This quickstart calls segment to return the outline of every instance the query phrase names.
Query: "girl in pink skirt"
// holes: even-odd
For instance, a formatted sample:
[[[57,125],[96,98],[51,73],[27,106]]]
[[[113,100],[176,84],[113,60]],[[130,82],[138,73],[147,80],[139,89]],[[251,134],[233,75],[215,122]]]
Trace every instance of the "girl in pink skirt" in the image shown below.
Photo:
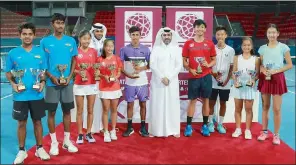
[[[258,89],[262,95],[262,103],[263,107],[262,116],[262,124],[263,128],[258,138],[259,141],[265,141],[268,137],[268,133],[267,129],[268,125],[268,116],[270,105],[272,95],[274,118],[274,129],[273,144],[279,145],[280,143],[279,133],[281,118],[281,113],[282,95],[287,92],[287,89],[284,72],[292,68],[292,63],[290,55],[290,50],[288,46],[284,44],[277,41],[277,37],[279,36],[279,30],[275,24],[269,24],[267,30],[268,44],[261,46],[258,51],[260,55],[261,61],[260,73],[259,80]],[[285,58],[286,64],[285,66],[283,62]]]

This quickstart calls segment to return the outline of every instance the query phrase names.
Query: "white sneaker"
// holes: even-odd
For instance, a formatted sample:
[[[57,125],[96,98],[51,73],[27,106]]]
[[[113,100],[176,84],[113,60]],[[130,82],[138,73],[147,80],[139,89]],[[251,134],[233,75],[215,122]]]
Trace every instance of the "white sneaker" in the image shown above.
[[[20,150],[17,155],[14,161],[14,164],[23,164],[25,159],[28,157],[27,152],[22,150]]]
[[[232,137],[236,138],[240,136],[242,133],[240,128],[236,128],[235,132],[232,134]]]
[[[86,139],[89,143],[93,143],[96,142],[96,141],[92,135],[93,134],[90,133],[86,134],[85,139],[86,137]]]
[[[84,143],[83,136],[84,135],[78,135],[76,142],[78,144],[83,144]]]
[[[104,142],[111,142],[110,133],[107,131],[105,131],[104,134]]]
[[[245,139],[250,140],[252,139],[252,135],[250,130],[245,130]]]
[[[42,160],[49,160],[50,158],[49,154],[45,151],[43,147],[39,148],[37,151],[36,149],[35,156],[41,159]]]
[[[111,130],[110,133],[111,140],[117,140],[116,131],[117,130]]]
[[[73,143],[69,140],[64,140],[62,148],[67,150],[68,152],[73,153],[74,153],[78,152],[78,148],[72,144]]]
[[[51,145],[49,154],[55,156],[57,156],[59,153],[59,146],[58,148],[59,144],[58,142],[52,142]]]

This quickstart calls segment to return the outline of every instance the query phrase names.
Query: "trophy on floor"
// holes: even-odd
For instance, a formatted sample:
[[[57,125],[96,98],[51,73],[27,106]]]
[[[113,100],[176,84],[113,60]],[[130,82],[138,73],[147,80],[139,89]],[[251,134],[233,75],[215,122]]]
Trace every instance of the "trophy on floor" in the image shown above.
[[[241,88],[242,87],[242,83],[240,81],[240,77],[242,73],[241,71],[234,71],[233,74],[236,78],[236,80],[234,86],[237,88]]]
[[[93,65],[95,80],[95,81],[99,81],[100,79],[100,72],[99,67],[100,69],[101,65],[100,63],[97,63],[93,64]]]
[[[88,81],[87,74],[87,69],[89,65],[90,64],[84,63],[80,63],[79,66],[80,70],[80,74],[83,82]]]
[[[250,78],[246,84],[246,86],[251,87],[253,87],[254,84],[253,83],[255,79],[257,71],[256,73],[256,70],[247,70],[247,72],[250,77]]]
[[[109,70],[111,74],[109,78],[109,81],[112,82],[116,81],[116,79],[114,74],[115,68],[116,70],[115,64],[111,64],[108,66],[108,70]]]
[[[201,66],[205,59],[203,58],[205,57],[194,57],[194,59],[198,64],[197,69],[196,67],[196,72],[197,74],[201,74],[203,71],[202,72],[202,67]]]
[[[273,63],[267,63],[265,66],[265,67],[267,71],[266,70],[266,75],[265,80],[271,80],[271,75],[270,71],[273,67]]]
[[[135,67],[139,67],[143,65],[143,64],[142,60],[133,59],[131,60],[130,61],[134,68]],[[139,75],[139,73],[137,73],[134,69],[134,72],[132,74],[133,77],[137,78],[141,77]]]
[[[65,65],[59,64],[58,63],[57,68],[61,75],[59,78],[59,83],[62,84],[66,84],[66,78],[64,77],[64,73],[68,65]]]
[[[218,79],[218,83],[217,84],[218,86],[222,86],[223,84],[223,77],[225,73],[225,71],[224,70],[220,70],[217,72],[217,76],[221,77]]]
[[[14,77],[18,79],[17,87],[18,91],[22,91],[26,89],[26,88],[22,80],[23,77],[26,71],[25,69],[22,69],[18,70],[14,70],[12,73]]]
[[[40,89],[40,77],[43,77],[45,73],[45,70],[43,69],[36,69],[30,68],[30,70],[32,74],[35,78],[36,81],[35,82],[33,85],[33,89],[37,89],[36,90]]]

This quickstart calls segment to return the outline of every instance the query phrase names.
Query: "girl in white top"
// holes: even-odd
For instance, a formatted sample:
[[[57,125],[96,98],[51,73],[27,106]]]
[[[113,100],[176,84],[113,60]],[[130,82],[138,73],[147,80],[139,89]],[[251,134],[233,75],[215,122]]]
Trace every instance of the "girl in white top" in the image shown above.
[[[235,115],[236,129],[232,136],[233,137],[239,137],[242,133],[240,126],[241,126],[241,115],[243,104],[245,104],[246,116],[246,122],[245,139],[252,139],[252,135],[250,130],[252,121],[253,115],[252,109],[256,91],[255,85],[255,81],[257,80],[260,65],[257,57],[253,55],[253,44],[251,38],[246,37],[242,39],[242,50],[244,52],[240,55],[234,57],[234,67],[233,71],[236,72],[238,71],[241,72],[239,77],[233,76],[234,84],[233,88],[231,90],[235,103]],[[257,72],[256,73],[252,80],[248,72],[252,70]],[[251,81],[251,85],[246,85]]]

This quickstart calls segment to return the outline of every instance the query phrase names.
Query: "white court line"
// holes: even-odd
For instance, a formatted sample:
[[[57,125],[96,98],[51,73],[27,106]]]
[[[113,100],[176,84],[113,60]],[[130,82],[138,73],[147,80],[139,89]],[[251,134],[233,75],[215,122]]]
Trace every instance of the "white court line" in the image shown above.
[[[3,97],[1,97],[1,100],[9,97],[13,95],[14,94],[11,94],[7,95]]]
[[[293,94],[295,94],[295,92],[289,90],[287,91]]]

